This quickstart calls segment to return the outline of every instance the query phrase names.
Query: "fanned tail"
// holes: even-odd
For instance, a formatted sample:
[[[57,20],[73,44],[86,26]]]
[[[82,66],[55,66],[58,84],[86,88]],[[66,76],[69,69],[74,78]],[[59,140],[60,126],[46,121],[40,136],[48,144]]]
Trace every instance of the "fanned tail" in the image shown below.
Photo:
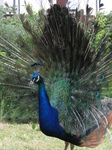
[[[91,44],[93,36],[97,32],[98,28],[96,24],[93,24],[92,27],[89,27],[89,32],[92,34],[87,36],[88,27],[81,27],[79,20],[76,15],[77,13],[73,14],[69,12],[67,8],[54,5],[48,12],[47,16],[45,16],[45,24],[44,29],[41,34],[39,44],[32,35],[33,39],[36,45],[39,45],[39,50],[37,46],[38,55],[39,54],[38,58],[43,64],[46,69],[46,72],[41,69],[41,74],[45,77],[45,81],[52,86],[50,99],[53,106],[57,108],[60,113],[59,116],[61,122],[62,120],[64,129],[72,134],[82,135],[82,137],[87,136],[87,131],[89,131],[89,134],[95,130],[97,127],[100,135],[101,126],[102,122],[105,129],[106,130],[108,126],[108,121],[106,118],[111,112],[107,105],[104,104],[103,100],[106,95],[108,103],[112,103],[110,99],[112,95],[111,91],[111,83],[112,73],[111,69],[112,59],[112,53],[109,49],[111,42],[107,45],[106,43],[108,32],[107,35],[103,35],[97,47],[98,48],[93,49]]]

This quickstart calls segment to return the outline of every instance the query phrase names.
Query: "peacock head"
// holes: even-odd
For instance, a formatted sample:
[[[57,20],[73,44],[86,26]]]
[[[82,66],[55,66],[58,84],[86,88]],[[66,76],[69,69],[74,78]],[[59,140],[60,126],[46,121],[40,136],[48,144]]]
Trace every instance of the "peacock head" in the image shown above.
[[[38,84],[42,82],[43,80],[42,76],[40,76],[38,72],[37,72],[33,74],[31,78],[31,81],[36,84]]]
[[[30,66],[34,67],[36,72],[32,75],[31,80],[32,83],[38,84],[42,82],[43,80],[42,76],[38,73],[40,65],[41,66],[43,65],[39,62],[37,62],[33,64]]]

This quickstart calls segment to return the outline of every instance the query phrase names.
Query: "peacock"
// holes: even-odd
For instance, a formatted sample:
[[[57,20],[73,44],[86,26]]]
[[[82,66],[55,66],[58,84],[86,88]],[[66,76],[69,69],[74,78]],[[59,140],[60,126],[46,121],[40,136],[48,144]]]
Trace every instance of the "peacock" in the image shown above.
[[[86,6],[87,15],[83,24],[81,17],[81,11],[77,9],[73,10],[69,8],[55,4],[54,4],[46,11],[42,9],[39,13],[39,19],[36,21],[36,16],[29,5],[26,7],[29,14],[25,15],[25,14],[20,15],[21,22],[30,40],[30,42],[24,40],[24,37],[20,35],[17,40],[18,43],[14,44],[10,39],[6,39],[2,33],[0,36],[0,51],[6,54],[0,53],[0,85],[6,88],[7,92],[5,97],[12,100],[16,104],[12,107],[12,111],[15,110],[21,114],[21,118],[17,116],[17,112],[14,116],[10,116],[12,112],[7,112],[8,121],[17,120],[19,123],[24,113],[24,119],[26,116],[26,121],[39,117],[39,124],[41,130],[45,135],[58,138],[65,141],[65,150],[67,149],[70,142],[71,150],[73,150],[75,145],[81,147],[87,147],[94,148],[100,144],[104,140],[104,136],[107,132],[111,135],[109,130],[112,122],[112,79],[112,61],[111,40],[108,39],[108,34],[111,30],[112,26],[108,27],[108,32],[102,36],[96,48],[94,45],[95,37],[99,30],[97,18],[94,22],[89,21],[91,9],[88,5]],[[28,116],[30,111],[32,112],[32,116]]]

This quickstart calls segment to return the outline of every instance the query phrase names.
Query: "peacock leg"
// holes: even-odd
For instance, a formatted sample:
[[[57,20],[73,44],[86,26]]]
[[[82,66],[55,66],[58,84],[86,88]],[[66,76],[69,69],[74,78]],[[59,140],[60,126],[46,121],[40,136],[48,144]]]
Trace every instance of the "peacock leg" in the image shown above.
[[[63,150],[67,150],[68,146],[69,146],[69,142],[65,142],[65,149]]]
[[[71,150],[75,149],[74,148],[74,145],[72,144],[70,144]]]

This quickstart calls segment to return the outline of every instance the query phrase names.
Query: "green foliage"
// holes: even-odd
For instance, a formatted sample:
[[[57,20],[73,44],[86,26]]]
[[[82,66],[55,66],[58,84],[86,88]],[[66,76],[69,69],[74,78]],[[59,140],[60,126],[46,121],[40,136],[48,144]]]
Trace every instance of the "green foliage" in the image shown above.
[[[12,17],[6,16],[5,17],[6,14],[3,9],[2,7],[0,10],[0,20],[1,18],[0,27],[0,44],[3,46],[0,46],[0,55],[5,56],[3,57],[10,56],[10,58],[14,58],[16,62],[16,66],[15,69],[21,67],[17,65],[20,63],[20,60],[14,56],[12,52],[7,51],[6,47],[10,49],[11,48],[12,49],[14,44],[15,48],[16,46],[21,49],[21,55],[25,55],[26,51],[28,50],[31,55],[32,54],[32,50],[35,46],[32,43],[31,35],[27,32],[25,30],[23,26],[27,21],[30,22],[31,26],[31,28],[35,28],[35,24],[37,24],[41,18],[41,13],[44,13],[43,9],[39,11],[39,14],[31,11],[29,6],[26,10],[31,12],[25,15],[24,16],[24,21],[22,25],[21,21],[22,21],[19,16],[15,13],[14,12]],[[1,120],[5,119],[6,118],[11,119],[7,121],[11,121],[13,117],[15,122],[16,121],[18,120],[15,118],[21,118],[25,119],[26,117],[26,122],[33,121],[31,118],[32,116],[38,120],[37,113],[33,114],[35,110],[34,109],[33,105],[37,105],[31,102],[31,99],[29,102],[30,96],[29,99],[26,99],[26,97],[21,97],[16,99],[16,95],[15,91],[17,90],[10,90],[10,88],[5,88],[2,86],[0,86],[0,116]],[[3,41],[2,38],[6,39],[6,41]],[[4,71],[2,67],[0,69]],[[23,73],[21,73],[21,76],[23,76]],[[11,11],[11,7],[9,11],[10,12]],[[2,60],[4,63],[6,62]],[[5,10],[8,11],[8,10],[9,9]],[[10,66],[10,61],[9,64]],[[21,89],[20,92],[21,94]],[[32,14],[33,12],[33,16]]]
[[[6,56],[6,52],[0,52],[0,55],[5,56]]]
[[[111,35],[109,31],[112,30],[111,27],[112,19],[111,14],[105,15],[103,14],[105,13],[98,13],[94,22],[95,23],[96,23],[95,27],[96,25],[96,33],[93,34],[95,35],[91,37],[93,37],[91,41],[91,47],[92,49],[96,49],[100,48],[101,42],[101,40],[105,38],[106,36],[106,43],[107,47],[109,46],[111,41],[111,37],[110,37]],[[97,19],[97,23],[96,21]]]
[[[32,129],[34,130],[36,126],[34,125],[36,124],[32,124]]]
[[[32,127],[32,129],[36,131],[40,131],[40,128],[38,124],[37,123],[35,124],[36,123],[31,123]]]

